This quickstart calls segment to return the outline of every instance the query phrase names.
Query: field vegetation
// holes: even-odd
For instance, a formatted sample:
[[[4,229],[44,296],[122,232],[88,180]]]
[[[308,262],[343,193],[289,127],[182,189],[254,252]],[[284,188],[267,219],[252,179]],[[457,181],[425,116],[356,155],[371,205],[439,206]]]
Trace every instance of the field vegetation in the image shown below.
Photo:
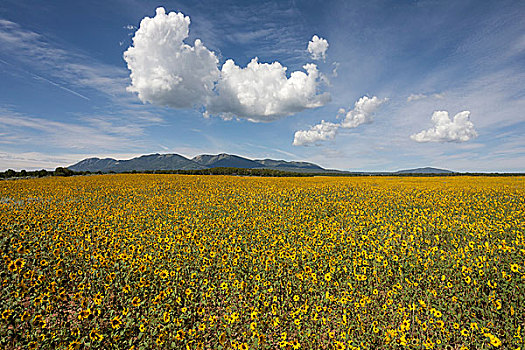
[[[267,178],[228,176],[199,176],[144,174],[127,174],[31,179],[0,182],[0,274],[0,347],[8,349],[353,349],[518,349],[524,347],[525,309],[525,177],[349,177]]]

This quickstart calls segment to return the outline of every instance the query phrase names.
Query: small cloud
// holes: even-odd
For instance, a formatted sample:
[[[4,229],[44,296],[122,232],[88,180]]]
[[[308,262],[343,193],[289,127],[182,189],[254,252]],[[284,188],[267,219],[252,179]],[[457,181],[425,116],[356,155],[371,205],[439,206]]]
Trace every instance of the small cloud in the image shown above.
[[[340,128],[346,129],[355,128],[363,124],[368,124],[373,122],[373,115],[379,106],[383,103],[387,101],[387,99],[380,99],[374,95],[371,99],[367,96],[362,96],[355,104],[353,109],[347,112],[344,108],[340,108],[338,112],[337,118],[344,118],[340,123],[333,123],[322,120],[321,123],[313,126],[308,130],[300,130],[296,132],[295,131],[293,145],[296,146],[303,146],[313,144],[318,144],[319,141],[334,140],[338,130]]]
[[[470,111],[464,111],[459,113],[454,116],[453,120],[451,120],[447,111],[435,111],[432,116],[433,127],[410,136],[411,139],[417,142],[465,142],[475,138],[478,136],[473,124],[470,120]]]
[[[347,112],[343,109],[340,114],[346,113],[342,122],[341,123],[341,128],[354,128],[362,124],[370,124],[373,120],[373,114],[381,104],[387,101],[387,99],[379,99],[376,95],[371,98],[367,96],[363,96],[356,102],[353,109]]]
[[[431,97],[434,98],[439,99],[443,99],[445,95],[444,93],[435,93],[430,95],[422,94],[412,94],[407,98],[407,102],[410,102],[419,100]]]
[[[307,51],[311,54],[311,58],[315,60],[323,60],[323,62],[326,58],[326,52],[329,46],[328,41],[315,35],[314,35],[311,40],[308,44]]]
[[[419,100],[423,99],[427,97],[427,95],[423,94],[412,94],[407,98],[407,102],[410,102]]]
[[[294,138],[293,145],[298,146],[314,144],[320,141],[332,140],[335,138],[338,129],[341,125],[322,120],[321,123],[313,126],[308,130],[300,130],[295,133]]]
[[[136,26],[128,24],[129,25],[127,25],[122,28],[129,30],[136,30],[137,28]]]
[[[333,67],[334,67],[332,71],[332,75],[333,77],[337,77],[338,76],[338,72],[337,71],[340,65],[340,63],[338,62],[333,62]]]

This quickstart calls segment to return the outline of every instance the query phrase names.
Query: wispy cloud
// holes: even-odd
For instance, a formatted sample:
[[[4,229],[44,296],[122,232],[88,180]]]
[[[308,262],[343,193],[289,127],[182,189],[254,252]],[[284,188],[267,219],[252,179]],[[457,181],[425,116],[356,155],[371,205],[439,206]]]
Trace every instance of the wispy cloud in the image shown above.
[[[0,149],[0,171],[4,171],[8,169],[13,169],[18,171],[23,169],[28,170],[36,170],[43,169],[52,170],[58,167],[62,167],[71,165],[85,158],[93,157],[93,154],[89,153],[60,153],[51,155],[46,153],[38,152],[11,152]],[[130,159],[142,155],[139,153],[102,153],[96,155],[101,158],[126,159]]]
[[[426,94],[418,93],[420,94],[412,94],[407,97],[407,102],[417,101],[420,100],[425,99],[430,97],[438,99],[442,99],[444,98],[444,94],[442,93],[436,93],[428,95]]]
[[[118,103],[131,103],[131,98],[125,89],[129,79],[125,69],[102,63],[77,50],[68,50],[56,46],[48,37],[24,28],[15,22],[1,19],[0,24],[0,41],[2,62],[13,67],[20,67],[34,78],[46,82],[81,98],[89,100],[90,94],[99,93],[113,100],[118,99]]]
[[[108,151],[127,150],[137,148],[134,144],[138,141],[137,137],[143,136],[143,128],[138,124],[117,125],[117,119],[104,117],[87,118],[87,123],[80,124],[68,123],[43,119],[25,115],[5,109],[0,108],[0,130],[3,143],[7,145],[18,145],[21,141],[28,147],[39,148],[43,145],[54,147],[97,152]]]

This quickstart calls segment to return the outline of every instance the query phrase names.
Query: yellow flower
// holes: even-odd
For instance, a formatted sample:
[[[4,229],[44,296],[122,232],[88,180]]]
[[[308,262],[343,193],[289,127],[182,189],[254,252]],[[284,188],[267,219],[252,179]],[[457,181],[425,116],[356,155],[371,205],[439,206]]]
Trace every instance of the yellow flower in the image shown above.
[[[99,328],[93,328],[90,332],[89,336],[92,341],[102,341],[103,339],[103,337],[100,333],[98,329]]]
[[[114,317],[110,322],[113,329],[117,329],[120,328],[121,324],[122,324],[121,317],[117,315],[117,316]]]
[[[184,330],[178,330],[176,334],[176,335],[175,339],[180,341],[184,339],[185,335],[185,334]]]
[[[15,267],[16,265],[17,269],[21,269],[23,268],[25,264],[25,260],[24,259],[18,258],[15,262]]]
[[[83,320],[87,318],[92,314],[91,309],[87,308],[82,310],[81,311],[78,316],[79,321],[80,320]]]
[[[502,343],[500,339],[493,335],[489,333],[485,333],[484,335],[489,338],[491,346],[498,347],[502,345]]]
[[[6,320],[12,315],[13,311],[14,310],[8,309],[7,309],[2,312],[2,319]]]

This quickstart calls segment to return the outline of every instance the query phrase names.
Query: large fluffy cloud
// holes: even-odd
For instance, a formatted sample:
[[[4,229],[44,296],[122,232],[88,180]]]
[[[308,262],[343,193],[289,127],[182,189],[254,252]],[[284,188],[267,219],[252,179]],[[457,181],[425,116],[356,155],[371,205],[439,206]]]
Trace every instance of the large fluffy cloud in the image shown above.
[[[171,12],[166,14],[164,8],[157,8],[155,18],[146,17],[142,21],[133,38],[133,45],[123,54],[131,74],[131,82],[130,91],[138,93],[138,97],[144,102],[177,108],[186,108],[204,104],[207,98],[212,95],[214,86],[219,76],[218,60],[214,53],[210,51],[197,39],[192,47],[184,43],[189,33],[190,18],[180,13]]]
[[[309,108],[321,107],[330,100],[329,93],[319,93],[321,77],[315,64],[306,64],[303,71],[294,71],[287,78],[286,69],[279,62],[259,63],[256,57],[245,67],[240,67],[231,59],[226,61],[220,69],[215,53],[209,50],[197,39],[192,46],[184,42],[188,38],[190,18],[180,13],[171,12],[167,14],[163,8],[157,8],[155,18],[144,17],[133,39],[133,45],[123,54],[131,74],[131,84],[129,90],[138,94],[141,101],[176,108],[204,107],[206,114],[219,115],[229,118],[235,116],[254,121],[270,121],[296,113]]]
[[[359,125],[367,123],[372,123],[374,114],[378,107],[388,99],[380,99],[375,96],[371,98],[364,96],[354,103],[354,108],[348,111],[344,109],[340,109],[338,116],[345,118],[339,123],[333,123],[322,120],[320,124],[315,125],[306,130],[295,131],[293,145],[298,146],[315,145],[319,144],[319,141],[332,140],[334,139],[339,128],[349,129],[358,127]]]
[[[235,115],[240,116],[252,121],[270,121],[278,118],[296,113],[308,108],[320,107],[329,101],[329,94],[317,94],[317,89],[319,78],[319,73],[315,64],[307,64],[303,67],[306,72],[298,71],[292,72],[288,79],[286,75],[287,68],[282,66],[279,62],[267,63],[259,63],[256,57],[244,68],[237,66],[233,60],[227,60],[222,67],[220,77],[216,87],[217,95],[210,99],[207,108],[210,113],[223,115],[227,117]]]
[[[310,41],[309,41],[307,49],[310,54],[311,54],[311,58],[315,60],[321,60],[322,58],[323,62],[326,58],[326,52],[328,48],[329,45],[327,40],[319,37],[315,34]]]
[[[432,122],[434,126],[428,130],[424,130],[418,133],[411,135],[411,139],[418,142],[465,142],[477,137],[477,133],[472,122],[470,120],[470,111],[464,111],[459,113],[454,116],[453,120],[451,120],[447,111],[435,111],[432,116]]]

